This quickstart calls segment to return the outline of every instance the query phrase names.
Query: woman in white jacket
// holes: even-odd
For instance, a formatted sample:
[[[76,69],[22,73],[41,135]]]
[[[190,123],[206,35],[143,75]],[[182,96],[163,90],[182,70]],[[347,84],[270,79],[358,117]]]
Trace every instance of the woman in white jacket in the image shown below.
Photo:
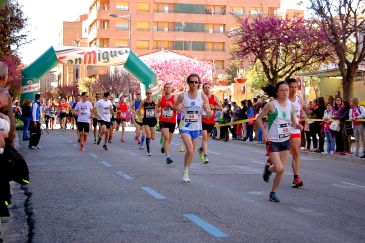
[[[358,156],[362,158],[365,158],[365,150],[364,131],[364,127],[363,122],[359,121],[356,120],[361,119],[365,119],[365,109],[363,106],[359,106],[359,99],[354,97],[351,101],[351,108],[349,112],[349,119],[352,121],[352,125],[356,143],[356,156]],[[361,141],[363,145],[362,156],[360,153],[360,145]]]

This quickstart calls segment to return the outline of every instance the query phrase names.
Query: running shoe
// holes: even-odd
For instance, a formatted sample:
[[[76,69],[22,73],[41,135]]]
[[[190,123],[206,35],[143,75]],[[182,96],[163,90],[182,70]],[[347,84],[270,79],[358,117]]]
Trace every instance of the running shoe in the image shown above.
[[[99,135],[97,142],[97,146],[98,144],[99,146],[102,139]]]
[[[107,152],[108,150],[106,143],[105,145],[104,143],[103,147]]]
[[[110,141],[109,139],[108,143],[112,143],[111,139]]]
[[[165,153],[165,151],[163,147],[161,147],[161,153]]]
[[[186,183],[188,183],[192,180],[190,180],[188,170],[184,170],[183,173],[182,181]]]
[[[137,143],[139,146],[141,142],[139,136],[137,139]]]
[[[144,148],[145,147],[141,146],[140,145],[139,150],[144,150]]]
[[[275,192],[271,192],[269,196],[269,199],[270,201],[279,203],[280,201],[279,197],[278,196]]]
[[[206,155],[204,155],[204,159],[203,162],[204,160],[203,164],[208,164],[209,162],[208,156]]]
[[[84,147],[83,149],[83,145],[80,145],[80,151],[83,151]]]
[[[42,149],[42,147],[38,145],[37,144],[36,149]]]
[[[299,177],[295,179],[294,179],[292,183],[292,188],[299,188],[303,186],[304,184],[300,177]]]
[[[204,163],[204,156],[203,149],[201,148],[199,148],[198,153],[201,161],[202,160]]]
[[[147,156],[151,156],[151,152],[147,152]]]
[[[169,164],[173,163],[173,160],[169,157],[166,158],[166,163]]]
[[[36,146],[31,146],[27,148],[34,150],[35,148],[36,150]]]
[[[263,175],[263,179],[265,182],[269,182],[269,179],[272,173],[272,172],[269,171],[269,169],[270,165],[266,164],[268,165],[265,165]]]
[[[97,142],[98,141],[94,140],[94,144],[97,144]]]

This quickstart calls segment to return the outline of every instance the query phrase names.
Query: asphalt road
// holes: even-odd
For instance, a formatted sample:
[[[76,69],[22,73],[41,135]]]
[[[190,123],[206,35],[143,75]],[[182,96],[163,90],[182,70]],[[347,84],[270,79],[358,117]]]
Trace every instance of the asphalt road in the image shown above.
[[[261,176],[265,160],[264,147],[216,141],[210,141],[209,147],[210,164],[203,165],[196,154],[190,171],[191,183],[185,184],[181,181],[184,153],[178,152],[182,140],[176,135],[173,140],[172,151],[173,164],[166,165],[164,156],[160,152],[159,137],[151,143],[153,157],[147,157],[146,150],[139,150],[133,139],[133,132],[128,132],[125,144],[120,142],[120,133],[116,133],[113,143],[108,145],[109,151],[104,151],[101,146],[94,145],[90,138],[85,151],[80,152],[77,144],[75,132],[71,130],[63,131],[55,130],[41,136],[41,150],[29,150],[22,144],[21,150],[29,164],[31,175],[32,200],[35,220],[34,242],[365,242],[365,165],[344,161],[333,160],[330,156],[322,158],[310,155],[302,155],[304,188],[300,189],[291,189],[292,176],[290,164],[287,168],[287,172],[279,191],[281,203],[273,203],[267,200],[272,184],[264,183]]]

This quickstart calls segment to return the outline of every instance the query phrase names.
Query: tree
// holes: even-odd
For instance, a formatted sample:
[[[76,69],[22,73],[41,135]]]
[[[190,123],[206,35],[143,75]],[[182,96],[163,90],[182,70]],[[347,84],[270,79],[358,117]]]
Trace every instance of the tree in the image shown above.
[[[327,47],[327,43],[323,33],[317,28],[313,22],[307,22],[301,18],[289,19],[281,19],[273,17],[259,17],[254,19],[248,18],[244,18],[240,20],[240,28],[230,32],[228,36],[233,39],[234,44],[232,51],[233,57],[240,60],[251,59],[253,63],[260,62],[269,83],[274,85],[278,81],[292,76],[304,68],[314,63],[323,61],[330,55],[330,51]]]
[[[70,85],[58,87],[58,95],[62,97],[68,98],[70,97],[74,97],[79,94],[79,88],[77,83],[75,83]]]
[[[9,0],[7,4],[3,5],[0,9],[0,57],[6,53],[15,53],[21,45],[28,43],[27,38],[27,34],[23,30],[25,27],[28,19],[24,16],[20,6],[16,0]]]
[[[310,7],[315,13],[314,19],[317,20],[323,31],[327,40],[331,46],[337,58],[338,67],[342,77],[343,91],[344,100],[352,98],[354,80],[360,63],[364,60],[365,56],[364,33],[365,35],[365,20],[364,16],[365,12],[365,1],[361,0],[310,0],[311,5]]]
[[[150,59],[145,61],[146,65],[150,67],[157,75],[158,83],[159,87],[163,87],[163,85],[167,83],[171,83],[173,89],[180,90],[186,86],[186,79],[190,74],[195,73],[199,75],[203,83],[212,83],[212,66],[208,62],[182,58],[180,59],[174,58],[176,59],[169,59],[165,60],[157,59]]]
[[[8,82],[8,86],[10,86],[10,92],[12,96],[16,97],[20,95],[20,84],[22,76],[21,72],[22,66],[20,58],[18,56],[10,54],[11,53],[7,53],[4,55],[0,56],[0,61],[4,62],[8,67],[8,74],[9,78]]]

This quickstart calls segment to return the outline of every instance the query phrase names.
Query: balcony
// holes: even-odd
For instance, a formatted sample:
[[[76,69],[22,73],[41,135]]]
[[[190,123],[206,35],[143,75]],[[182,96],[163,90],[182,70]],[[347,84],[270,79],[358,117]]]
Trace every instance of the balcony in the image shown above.
[[[110,38],[110,30],[108,29],[93,29],[93,30],[89,32],[88,39],[88,43],[90,43],[95,39],[106,38]]]
[[[111,18],[107,15],[110,13],[110,10],[106,10],[100,9],[98,10],[93,10],[90,14],[88,18],[89,23],[92,23],[98,19],[109,19]]]
[[[184,22],[190,19],[192,19],[197,23],[203,23],[222,24],[226,24],[226,15],[214,15],[202,14],[182,13],[170,13],[154,12],[154,14],[153,21],[158,22]]]

